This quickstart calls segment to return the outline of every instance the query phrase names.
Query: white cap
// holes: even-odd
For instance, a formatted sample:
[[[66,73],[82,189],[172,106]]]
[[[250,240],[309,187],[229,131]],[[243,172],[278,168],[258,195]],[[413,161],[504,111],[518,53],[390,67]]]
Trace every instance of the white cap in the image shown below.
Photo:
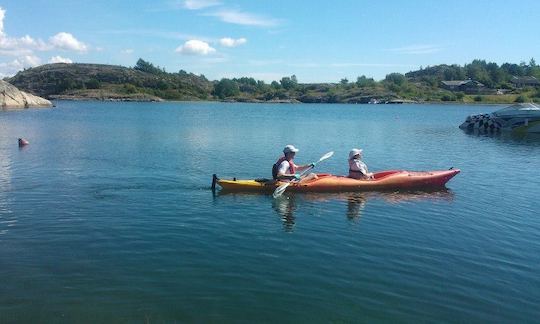
[[[349,159],[353,159],[355,155],[362,154],[363,150],[361,149],[357,149],[355,148],[351,150],[349,154]]]
[[[283,148],[283,152],[284,154],[292,152],[295,153],[299,151],[299,150],[292,145],[286,145],[284,149]]]

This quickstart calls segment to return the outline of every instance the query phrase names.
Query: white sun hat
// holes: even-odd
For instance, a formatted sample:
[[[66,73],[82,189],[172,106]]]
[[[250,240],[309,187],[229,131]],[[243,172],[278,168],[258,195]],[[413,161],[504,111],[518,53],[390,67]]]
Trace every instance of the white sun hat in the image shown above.
[[[357,149],[355,148],[351,150],[349,154],[349,159],[353,159],[355,155],[362,154],[363,150],[361,149]]]
[[[293,153],[295,153],[299,151],[299,150],[292,145],[286,145],[284,149],[283,148],[283,152],[284,154],[292,152]]]

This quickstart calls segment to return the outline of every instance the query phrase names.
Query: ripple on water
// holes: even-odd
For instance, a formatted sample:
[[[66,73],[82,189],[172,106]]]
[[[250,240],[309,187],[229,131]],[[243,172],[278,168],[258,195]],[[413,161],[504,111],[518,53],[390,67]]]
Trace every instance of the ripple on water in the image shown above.
[[[540,228],[536,159],[540,141],[466,135],[457,128],[466,115],[488,107],[420,105],[301,105],[268,105],[185,103],[91,103],[59,102],[56,109],[0,114],[0,190],[0,288],[0,315],[21,322],[65,321],[74,322],[148,321],[161,322],[185,322],[248,321],[289,322],[462,321],[495,322],[501,320],[531,322],[540,316],[535,301],[539,300]],[[451,189],[432,192],[403,192],[324,194],[287,194],[276,201],[270,195],[210,193],[211,174],[242,178],[269,176],[269,167],[287,142],[301,148],[297,163],[311,162],[332,149],[336,155],[316,167],[319,172],[346,173],[348,151],[353,147],[364,147],[365,159],[371,170],[402,168],[416,170],[459,168],[463,171],[447,185]],[[19,151],[11,134],[25,133],[33,145]],[[284,114],[290,117],[289,132],[268,125],[280,125]]]

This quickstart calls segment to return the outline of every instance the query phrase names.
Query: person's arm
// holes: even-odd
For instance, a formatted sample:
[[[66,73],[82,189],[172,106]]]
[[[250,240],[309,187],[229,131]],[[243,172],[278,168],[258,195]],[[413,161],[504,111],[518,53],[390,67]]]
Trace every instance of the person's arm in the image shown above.
[[[309,168],[311,168],[315,166],[315,164],[313,163],[304,165],[296,166],[295,164],[296,169],[300,172],[301,172]]]
[[[369,179],[374,179],[373,173],[369,173],[367,165],[363,162],[359,162],[361,163],[359,168],[365,177]]]
[[[280,165],[278,169],[277,178],[280,179],[297,179],[297,175],[288,173],[287,172],[289,169],[289,165],[287,161],[283,161]]]

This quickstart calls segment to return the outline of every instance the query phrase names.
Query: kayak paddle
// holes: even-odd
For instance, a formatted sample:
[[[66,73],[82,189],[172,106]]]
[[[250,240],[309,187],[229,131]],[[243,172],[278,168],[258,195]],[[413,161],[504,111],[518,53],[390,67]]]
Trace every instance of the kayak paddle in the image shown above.
[[[317,162],[313,163],[313,166],[311,166],[307,168],[300,174],[300,178],[306,174],[315,167],[315,165],[331,157],[334,153],[335,152],[331,151],[322,156]],[[276,198],[280,197],[290,184],[299,182],[299,180],[293,180],[288,182],[287,182],[277,188],[276,189],[273,194],[273,197]]]

